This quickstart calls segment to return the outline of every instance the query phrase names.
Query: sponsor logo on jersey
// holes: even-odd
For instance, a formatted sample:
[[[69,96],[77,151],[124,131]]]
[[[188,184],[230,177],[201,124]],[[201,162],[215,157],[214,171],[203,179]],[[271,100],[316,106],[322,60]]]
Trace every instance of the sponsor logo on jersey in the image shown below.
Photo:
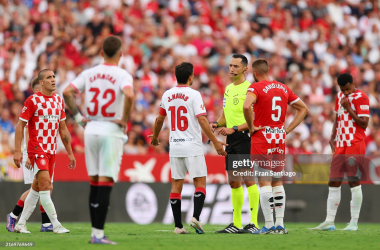
[[[249,88],[248,87],[247,92],[254,92],[254,88]]]
[[[39,117],[45,120],[48,120],[48,122],[54,122],[52,123],[57,122],[58,122],[60,118],[60,116],[58,115],[44,115]]]
[[[369,105],[360,105],[361,110],[369,110]]]
[[[266,127],[265,129],[265,133],[267,134],[269,133],[274,134],[272,133],[276,134],[280,134],[285,133],[285,129],[283,127],[281,128],[274,128]]]
[[[195,141],[195,138],[184,138],[174,139],[170,138],[170,142],[180,142],[191,141]]]
[[[175,93],[177,94],[171,94],[173,95],[168,97],[168,102],[170,102],[176,99],[181,99],[185,101],[186,101],[190,98],[184,94],[180,93]]]
[[[280,147],[275,147],[277,148],[272,148],[267,150],[267,155],[277,152],[280,154],[284,154],[284,150],[279,148]]]
[[[203,110],[205,110],[205,105],[203,104],[199,106],[201,107],[200,108]]]
[[[23,113],[27,110],[27,107],[25,105],[22,110],[22,114]]]

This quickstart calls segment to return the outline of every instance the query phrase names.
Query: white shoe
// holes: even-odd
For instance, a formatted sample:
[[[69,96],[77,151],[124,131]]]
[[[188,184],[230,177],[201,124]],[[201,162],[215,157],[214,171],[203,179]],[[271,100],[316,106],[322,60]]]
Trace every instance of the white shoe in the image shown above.
[[[19,233],[31,234],[30,233],[30,231],[28,231],[26,225],[21,225],[17,224],[14,229],[14,232]]]
[[[54,233],[69,233],[70,231],[62,226],[63,225],[60,225],[55,228],[53,230]]]
[[[343,229],[341,230],[348,231],[358,231],[358,227],[357,223],[356,223],[351,222],[347,224],[347,226]]]
[[[185,228],[180,228],[176,227],[174,231],[175,234],[188,234],[188,233]]]
[[[195,229],[196,233],[200,234],[204,234],[204,232],[203,228],[201,224],[197,219],[193,217],[190,221],[190,222],[189,226]]]
[[[334,222],[326,221],[325,221],[318,226],[314,228],[310,228],[311,230],[324,231],[335,231],[335,227]]]

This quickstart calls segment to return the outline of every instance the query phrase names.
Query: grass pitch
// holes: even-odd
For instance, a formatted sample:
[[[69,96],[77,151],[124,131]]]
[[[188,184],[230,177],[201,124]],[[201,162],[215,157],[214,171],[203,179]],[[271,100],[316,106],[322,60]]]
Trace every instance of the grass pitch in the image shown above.
[[[319,223],[287,223],[286,227],[289,232],[289,235],[259,235],[215,234],[214,231],[223,229],[225,226],[205,225],[204,228],[207,234],[201,235],[196,234],[193,229],[184,224],[189,232],[189,235],[173,235],[174,225],[165,225],[156,223],[148,225],[140,225],[129,223],[107,223],[105,231],[110,240],[118,242],[117,246],[92,245],[87,242],[90,240],[90,223],[63,223],[63,225],[71,231],[69,234],[40,233],[39,231],[41,224],[37,223],[28,223],[27,225],[32,234],[25,234],[9,233],[5,228],[5,223],[0,223],[0,242],[9,241],[35,241],[35,249],[67,249],[71,250],[82,249],[174,249],[229,249],[227,250],[237,249],[241,250],[246,249],[290,249],[294,250],[327,249],[340,250],[357,249],[380,249],[380,224],[359,224],[359,232],[346,232],[338,230],[331,232],[319,232],[307,230],[308,228],[315,227]],[[335,224],[338,229],[344,228],[346,224]]]

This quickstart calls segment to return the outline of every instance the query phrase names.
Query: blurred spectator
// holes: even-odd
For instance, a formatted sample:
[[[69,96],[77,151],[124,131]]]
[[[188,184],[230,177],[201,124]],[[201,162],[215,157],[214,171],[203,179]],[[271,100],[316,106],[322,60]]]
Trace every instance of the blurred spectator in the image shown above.
[[[0,116],[0,126],[2,131],[7,133],[10,134],[16,131],[15,130],[13,123],[10,120],[10,111],[7,109],[3,109]]]

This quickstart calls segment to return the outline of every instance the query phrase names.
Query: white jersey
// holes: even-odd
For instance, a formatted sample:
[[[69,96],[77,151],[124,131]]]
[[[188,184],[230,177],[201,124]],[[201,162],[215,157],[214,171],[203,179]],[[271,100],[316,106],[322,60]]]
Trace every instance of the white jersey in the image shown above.
[[[86,118],[90,120],[86,126],[85,133],[88,134],[104,135],[120,137],[125,137],[124,133],[118,125],[109,121],[121,120],[123,115],[124,103],[125,97],[122,90],[127,87],[133,87],[133,78],[127,71],[114,65],[106,64],[100,64],[100,65],[93,67],[82,72],[71,84],[78,92],[85,91]]]
[[[169,141],[170,145],[170,149],[169,153],[170,157],[187,157],[204,155],[202,140],[201,128],[197,118],[202,115],[207,115],[201,95],[199,92],[186,86],[176,86],[165,92],[162,97],[160,112],[161,115],[168,116],[170,129],[170,137]]]

